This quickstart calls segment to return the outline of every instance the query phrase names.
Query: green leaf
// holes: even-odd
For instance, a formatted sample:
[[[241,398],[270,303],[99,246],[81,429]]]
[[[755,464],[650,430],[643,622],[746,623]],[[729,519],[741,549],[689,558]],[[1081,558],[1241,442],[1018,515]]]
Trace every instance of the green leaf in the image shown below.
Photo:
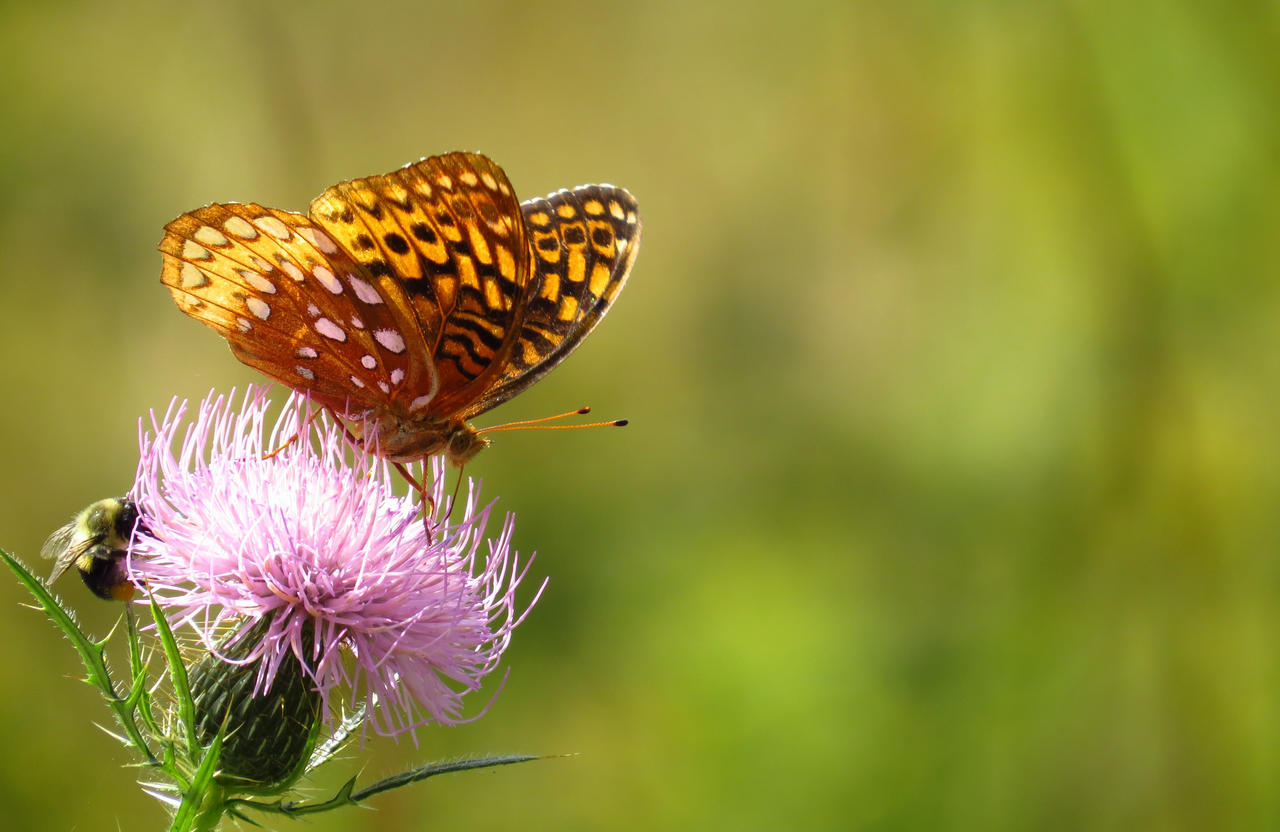
[[[352,793],[350,797],[353,802],[359,802],[372,795],[413,783],[441,774],[490,767],[513,764],[540,759],[538,755],[516,754],[508,754],[488,757],[436,762],[378,781],[370,786]]]
[[[355,790],[355,777],[348,780],[333,797],[321,802],[311,803],[276,801],[269,803],[238,799],[229,800],[227,804],[235,811],[242,807],[259,811],[286,815],[295,817],[327,811],[345,806],[357,806],[368,797],[441,774],[525,762],[542,758],[536,755],[512,754],[432,763],[378,781],[365,789]]]
[[[353,712],[347,715],[324,742],[316,746],[306,766],[306,771],[313,770],[329,760],[346,742],[355,729],[363,723],[367,712],[366,705],[362,702]]]
[[[103,644],[93,641],[79,627],[74,613],[57,598],[42,580],[33,575],[21,560],[0,548],[0,557],[20,581],[26,586],[55,625],[60,628],[78,652],[87,672],[87,681],[102,692],[124,730],[130,743],[146,757],[147,763],[153,765],[158,762],[138,726],[134,716],[135,709],[132,700],[120,697],[106,664]]]
[[[140,640],[140,634],[132,606],[127,606],[126,617],[132,687],[129,699],[154,738],[163,734],[154,717],[149,687],[147,683],[147,661],[143,658]]]
[[[222,789],[215,783],[226,727],[224,724],[207,748],[189,786],[183,792],[182,801],[171,825],[170,832],[205,832],[216,828],[227,808]]]
[[[195,709],[185,665],[182,660],[181,653],[173,633],[163,612],[153,596],[149,601],[151,613],[153,617],[165,656],[171,684],[189,754],[194,762],[194,751],[200,747],[196,728]]]

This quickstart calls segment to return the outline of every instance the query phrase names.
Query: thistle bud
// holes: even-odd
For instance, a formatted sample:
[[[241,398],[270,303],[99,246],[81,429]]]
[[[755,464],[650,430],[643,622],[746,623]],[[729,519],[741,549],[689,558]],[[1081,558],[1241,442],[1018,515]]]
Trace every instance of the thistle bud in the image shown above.
[[[269,629],[270,618],[263,618],[225,640],[216,651],[207,652],[190,670],[189,681],[195,708],[197,739],[206,746],[223,730],[223,741],[218,780],[238,791],[274,792],[288,786],[299,777],[315,743],[321,711],[321,696],[294,654],[287,651],[265,690],[258,690],[261,659],[245,663],[236,663],[250,654]]]

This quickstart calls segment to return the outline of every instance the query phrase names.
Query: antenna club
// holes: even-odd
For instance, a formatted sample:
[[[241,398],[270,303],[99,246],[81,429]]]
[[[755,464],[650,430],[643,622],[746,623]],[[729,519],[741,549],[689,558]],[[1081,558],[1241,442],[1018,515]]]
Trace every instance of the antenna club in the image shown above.
[[[620,420],[613,421],[613,425],[620,427],[625,426],[629,424],[629,419],[622,419]]]

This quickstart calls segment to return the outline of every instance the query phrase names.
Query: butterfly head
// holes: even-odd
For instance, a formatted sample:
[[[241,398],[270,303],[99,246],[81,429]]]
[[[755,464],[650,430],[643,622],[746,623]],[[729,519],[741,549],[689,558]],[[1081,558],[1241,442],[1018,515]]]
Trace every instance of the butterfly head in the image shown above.
[[[462,466],[471,459],[483,449],[491,444],[490,440],[482,436],[473,427],[458,418],[449,424],[450,431],[447,435],[447,444],[444,452],[452,463],[457,466]]]
[[[442,453],[456,466],[462,466],[491,443],[461,418],[444,419],[397,419],[393,417],[383,417],[367,432],[372,435],[379,454],[392,462],[414,462]],[[358,426],[352,423],[353,432],[359,434]]]

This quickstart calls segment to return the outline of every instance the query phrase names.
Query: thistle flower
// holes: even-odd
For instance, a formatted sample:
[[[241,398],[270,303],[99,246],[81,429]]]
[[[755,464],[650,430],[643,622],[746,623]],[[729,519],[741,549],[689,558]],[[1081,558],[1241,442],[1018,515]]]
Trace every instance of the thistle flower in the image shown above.
[[[270,691],[277,675],[291,673],[295,660],[320,698],[322,714],[330,714],[336,689],[346,688],[352,706],[367,705],[372,729],[395,737],[432,721],[448,725],[464,721],[462,699],[497,666],[514,630],[542,591],[521,611],[514,597],[530,566],[509,549],[514,519],[508,513],[496,538],[484,538],[493,505],[480,503],[478,484],[468,479],[464,501],[452,507],[446,495],[443,462],[432,462],[431,510],[425,519],[418,501],[395,495],[388,463],[352,448],[340,426],[323,414],[309,421],[307,400],[293,393],[268,431],[266,390],[251,387],[238,409],[229,397],[209,395],[189,422],[186,402],[174,401],[162,418],[152,413],[150,431],[140,430],[141,460],[131,496],[145,520],[148,534],[136,536],[128,558],[131,578],[158,601],[175,630],[190,626],[208,651],[230,665],[256,666],[255,690]]]

